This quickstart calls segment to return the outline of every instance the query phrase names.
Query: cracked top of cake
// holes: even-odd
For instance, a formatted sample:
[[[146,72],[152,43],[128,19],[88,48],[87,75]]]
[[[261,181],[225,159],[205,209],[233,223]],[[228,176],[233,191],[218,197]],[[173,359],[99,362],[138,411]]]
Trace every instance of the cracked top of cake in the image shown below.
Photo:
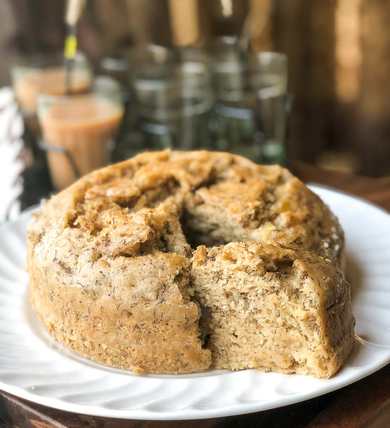
[[[311,251],[332,261],[340,262],[344,241],[342,231],[337,220],[324,203],[298,179],[285,169],[278,166],[261,166],[241,157],[226,153],[202,151],[192,152],[164,151],[144,153],[124,162],[107,167],[89,174],[64,191],[51,198],[42,208],[29,230],[30,239],[35,242],[50,240],[52,248],[62,252],[61,263],[71,266],[84,261],[112,260],[118,257],[131,257],[159,252],[172,253],[186,257],[201,243],[209,247],[235,242],[255,241]]]
[[[112,366],[154,373],[183,373],[201,371],[212,367],[236,369],[248,367],[272,368],[287,372],[298,371],[327,377],[336,372],[348,354],[353,342],[353,318],[351,313],[349,287],[338,267],[342,264],[344,237],[338,221],[324,203],[299,180],[280,166],[262,166],[232,154],[206,151],[190,152],[163,151],[143,154],[89,174],[45,203],[30,224],[28,234],[28,266],[31,284],[31,300],[36,312],[56,339],[82,354]],[[256,327],[251,338],[254,342],[242,353],[251,323]],[[291,349],[279,343],[293,343],[295,348],[305,344],[292,358]],[[243,341],[240,346],[230,345],[238,338],[228,330],[239,331]],[[294,327],[302,317],[303,334]],[[259,345],[264,336],[270,337],[268,346]],[[224,320],[227,330],[221,333],[219,320]],[[283,322],[282,334],[274,334]]]

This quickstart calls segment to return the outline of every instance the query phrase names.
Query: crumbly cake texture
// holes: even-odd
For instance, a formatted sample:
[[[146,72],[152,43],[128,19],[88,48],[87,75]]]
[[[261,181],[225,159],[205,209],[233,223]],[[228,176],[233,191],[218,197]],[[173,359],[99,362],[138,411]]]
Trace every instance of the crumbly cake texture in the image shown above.
[[[342,273],[344,238],[339,222],[323,202],[299,180],[279,166],[259,166],[239,156],[217,152],[178,152],[165,151],[141,154],[129,160],[91,173],[45,203],[30,225],[28,232],[28,269],[30,277],[30,299],[35,311],[55,339],[88,358],[115,367],[150,373],[188,373],[214,368],[238,369],[253,368],[291,373],[305,373],[320,377],[329,377],[336,373],[348,356],[353,346],[354,320],[351,311],[350,287]]]
[[[208,346],[212,353],[213,366],[217,368],[227,368],[235,370],[243,368],[258,368],[289,373],[311,373],[320,377],[332,375],[347,357],[353,344],[353,320],[350,303],[350,291],[341,272],[318,257],[305,252],[253,242],[236,242],[208,249],[204,246],[198,247],[194,254],[192,276],[196,296],[204,309],[203,325],[209,336]]]

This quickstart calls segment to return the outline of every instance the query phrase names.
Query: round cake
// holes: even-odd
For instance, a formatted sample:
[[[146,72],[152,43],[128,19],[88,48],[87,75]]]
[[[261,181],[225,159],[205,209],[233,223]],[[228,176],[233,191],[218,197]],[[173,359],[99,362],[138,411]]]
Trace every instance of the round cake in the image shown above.
[[[354,320],[351,310],[350,287],[343,274],[344,237],[338,221],[325,204],[299,180],[280,166],[261,166],[241,157],[226,153],[202,151],[192,152],[162,151],[141,154],[129,160],[91,173],[46,202],[35,216],[28,229],[28,268],[30,279],[30,299],[35,312],[55,339],[67,347],[90,359],[110,366],[148,373],[189,373],[215,368],[235,370],[250,368],[328,377],[337,372],[348,356],[354,343]]]

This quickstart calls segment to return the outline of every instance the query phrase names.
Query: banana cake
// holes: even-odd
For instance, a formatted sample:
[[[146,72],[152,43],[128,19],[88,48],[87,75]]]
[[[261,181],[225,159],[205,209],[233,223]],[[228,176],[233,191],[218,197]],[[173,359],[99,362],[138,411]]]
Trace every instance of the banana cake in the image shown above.
[[[54,339],[85,357],[110,366],[146,373],[190,373],[215,368],[235,370],[248,368],[329,377],[337,372],[350,354],[354,341],[354,320],[351,310],[350,286],[343,274],[344,236],[338,221],[327,206],[298,179],[283,167],[258,165],[244,158],[226,153],[202,151],[163,151],[146,153],[87,175],[43,204],[28,228],[28,268],[30,280],[29,293],[33,309]]]

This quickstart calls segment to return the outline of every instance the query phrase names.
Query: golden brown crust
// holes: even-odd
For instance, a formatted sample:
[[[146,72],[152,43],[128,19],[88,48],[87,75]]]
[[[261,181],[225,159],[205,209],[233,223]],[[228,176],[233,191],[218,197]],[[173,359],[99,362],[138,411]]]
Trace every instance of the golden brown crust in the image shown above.
[[[28,235],[30,286],[31,301],[37,313],[57,340],[86,356],[109,365],[140,371],[180,373],[204,370],[211,365],[211,352],[202,343],[199,325],[200,311],[197,301],[204,302],[196,287],[197,260],[203,248],[198,244],[207,244],[210,252],[232,245],[245,253],[248,243],[274,244],[274,248],[260,244],[259,257],[271,248],[275,258],[282,247],[288,247],[294,255],[294,264],[307,263],[313,283],[321,289],[343,290],[346,307],[333,306],[334,315],[320,313],[322,306],[315,308],[325,335],[330,340],[335,327],[337,340],[323,350],[331,363],[322,371],[302,362],[300,371],[328,377],[344,361],[352,345],[349,287],[335,274],[337,265],[341,265],[344,243],[343,234],[337,220],[322,201],[286,170],[277,166],[259,166],[243,158],[225,153],[207,152],[164,152],[140,154],[132,159],[91,173],[48,201],[30,226]],[[315,280],[319,272],[326,272],[330,280]],[[256,367],[277,369],[277,365],[267,366],[258,361]],[[217,353],[212,347],[214,366],[216,359]],[[229,274],[232,283],[239,279]],[[192,248],[196,250],[192,261]]]

